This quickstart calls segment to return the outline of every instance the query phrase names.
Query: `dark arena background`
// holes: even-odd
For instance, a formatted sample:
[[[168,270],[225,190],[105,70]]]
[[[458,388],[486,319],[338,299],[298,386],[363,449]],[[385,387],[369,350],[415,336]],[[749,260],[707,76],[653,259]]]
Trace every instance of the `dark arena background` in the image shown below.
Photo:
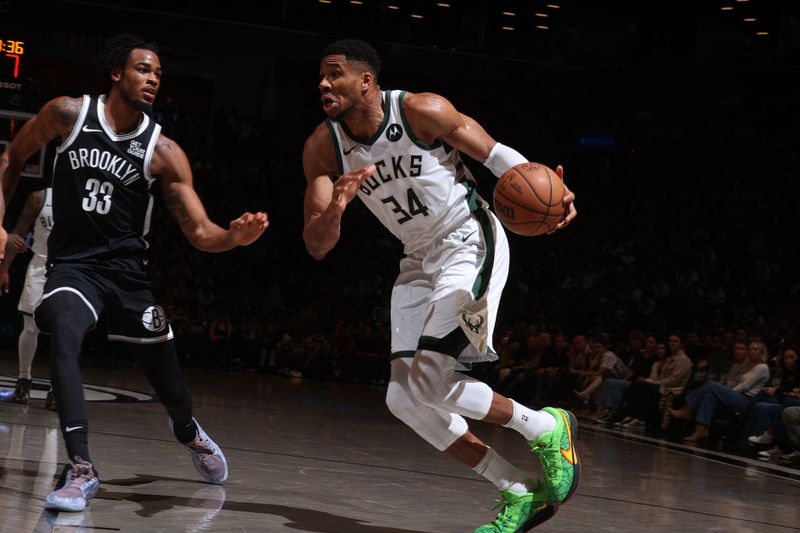
[[[345,211],[341,240],[322,262],[313,259],[303,245],[303,142],[323,119],[318,90],[320,53],[331,40],[353,37],[371,42],[382,58],[381,88],[440,93],[498,140],[549,167],[564,166],[566,183],[576,195],[577,217],[563,232],[528,238],[508,233],[512,262],[493,338],[500,361],[476,366],[467,373],[525,406],[562,405],[578,414],[584,478],[574,497],[538,530],[555,532],[640,531],[786,532],[800,530],[799,430],[781,426],[768,441],[753,442],[748,413],[720,407],[705,439],[687,443],[694,424],[669,416],[691,388],[726,378],[737,344],[765,343],[772,387],[779,389],[797,377],[799,365],[784,362],[800,343],[800,174],[800,3],[757,0],[638,2],[555,0],[328,0],[236,1],[172,0],[123,2],[0,0],[0,153],[41,106],[54,97],[103,92],[94,64],[110,36],[129,31],[157,44],[164,72],[153,116],[190,157],[195,186],[212,220],[223,226],[245,211],[267,211],[271,225],[255,244],[220,254],[201,253],[190,245],[160,201],[156,201],[148,265],[155,292],[175,333],[177,350],[198,418],[226,452],[232,474],[224,487],[201,483],[167,428],[167,416],[136,362],[106,338],[103,320],[87,335],[81,358],[91,426],[90,441],[103,484],[91,507],[80,514],[44,511],[44,500],[67,461],[56,413],[42,408],[49,381],[49,338],[40,334],[31,402],[23,406],[8,400],[17,376],[17,339],[23,323],[17,306],[31,252],[19,254],[9,268],[10,290],[0,298],[0,416],[0,531],[202,531],[379,533],[471,531],[493,519],[494,486],[430,446],[389,412],[384,401],[389,373],[389,299],[403,248],[358,200]],[[599,392],[583,394],[606,351],[629,363],[651,337],[667,348],[675,335],[694,366],[687,390],[665,399],[629,428],[605,410]],[[31,157],[2,224],[10,233],[28,192],[51,182],[55,142]],[[515,432],[473,421],[473,431],[514,463],[539,476],[538,462]],[[467,159],[482,197],[490,200],[496,179],[480,162]]]

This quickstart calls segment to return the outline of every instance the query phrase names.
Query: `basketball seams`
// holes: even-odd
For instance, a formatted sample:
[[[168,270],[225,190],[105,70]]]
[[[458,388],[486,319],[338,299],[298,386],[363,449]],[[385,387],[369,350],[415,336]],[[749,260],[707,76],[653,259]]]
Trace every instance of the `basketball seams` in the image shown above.
[[[525,236],[534,236],[541,235],[553,230],[558,225],[555,219],[563,217],[563,209],[556,209],[559,204],[553,205],[556,186],[553,182],[556,178],[560,180],[560,176],[545,165],[537,164],[540,168],[530,171],[531,162],[511,167],[502,178],[507,178],[502,182],[504,187],[495,186],[494,193],[499,204],[514,210],[515,219],[510,219],[501,212],[496,209],[498,215],[505,226],[514,233]],[[542,200],[543,195],[538,194],[536,187],[545,188],[542,180],[547,177],[547,202]],[[518,185],[512,187],[510,182],[517,181],[516,175],[524,181],[528,189],[529,193]],[[535,182],[529,181],[525,175],[530,175]],[[535,207],[527,205],[532,203],[539,204]],[[540,174],[543,168],[545,175]]]

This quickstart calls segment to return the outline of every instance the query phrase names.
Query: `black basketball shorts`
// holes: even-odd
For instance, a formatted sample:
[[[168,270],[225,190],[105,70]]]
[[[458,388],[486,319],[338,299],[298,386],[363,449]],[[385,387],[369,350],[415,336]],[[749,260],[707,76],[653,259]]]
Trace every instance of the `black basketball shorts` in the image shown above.
[[[57,263],[49,267],[41,302],[37,308],[36,319],[38,327],[46,334],[50,331],[40,310],[53,295],[63,292],[75,294],[75,305],[85,305],[93,315],[95,324],[103,315],[109,340],[140,344],[162,343],[173,338],[173,334],[162,307],[156,304],[149,279],[139,258],[127,258],[95,263]]]

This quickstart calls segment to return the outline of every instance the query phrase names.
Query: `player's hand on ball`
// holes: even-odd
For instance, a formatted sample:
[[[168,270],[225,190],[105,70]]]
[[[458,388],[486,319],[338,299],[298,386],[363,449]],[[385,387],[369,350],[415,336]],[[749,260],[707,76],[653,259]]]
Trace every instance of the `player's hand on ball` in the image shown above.
[[[577,215],[577,211],[575,205],[574,206],[575,194],[564,184],[565,193],[562,202],[565,209],[565,215],[563,220],[553,229],[551,233],[567,226]],[[564,177],[564,171],[563,166],[559,165],[555,168],[556,172],[563,181]]]
[[[263,212],[251,213],[247,212],[230,223],[229,230],[231,238],[240,246],[245,246],[250,244],[259,238],[263,233],[269,224],[267,214]]]

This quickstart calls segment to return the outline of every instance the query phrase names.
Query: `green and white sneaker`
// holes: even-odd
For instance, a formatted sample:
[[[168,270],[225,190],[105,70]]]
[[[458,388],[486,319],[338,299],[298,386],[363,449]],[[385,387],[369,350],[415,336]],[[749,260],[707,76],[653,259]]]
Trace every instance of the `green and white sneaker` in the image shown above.
[[[539,457],[544,473],[545,481],[552,493],[555,504],[563,504],[573,495],[580,481],[581,467],[575,447],[577,421],[571,412],[561,409],[545,407],[542,409],[556,418],[556,426],[552,431],[544,433],[536,439],[529,442],[530,447]]]
[[[549,504],[546,500],[550,499],[537,492],[517,493],[509,491],[501,491],[503,500],[499,503],[502,508],[496,519],[492,522],[476,529],[474,533],[520,533],[529,531],[551,518],[555,514],[557,507]]]

